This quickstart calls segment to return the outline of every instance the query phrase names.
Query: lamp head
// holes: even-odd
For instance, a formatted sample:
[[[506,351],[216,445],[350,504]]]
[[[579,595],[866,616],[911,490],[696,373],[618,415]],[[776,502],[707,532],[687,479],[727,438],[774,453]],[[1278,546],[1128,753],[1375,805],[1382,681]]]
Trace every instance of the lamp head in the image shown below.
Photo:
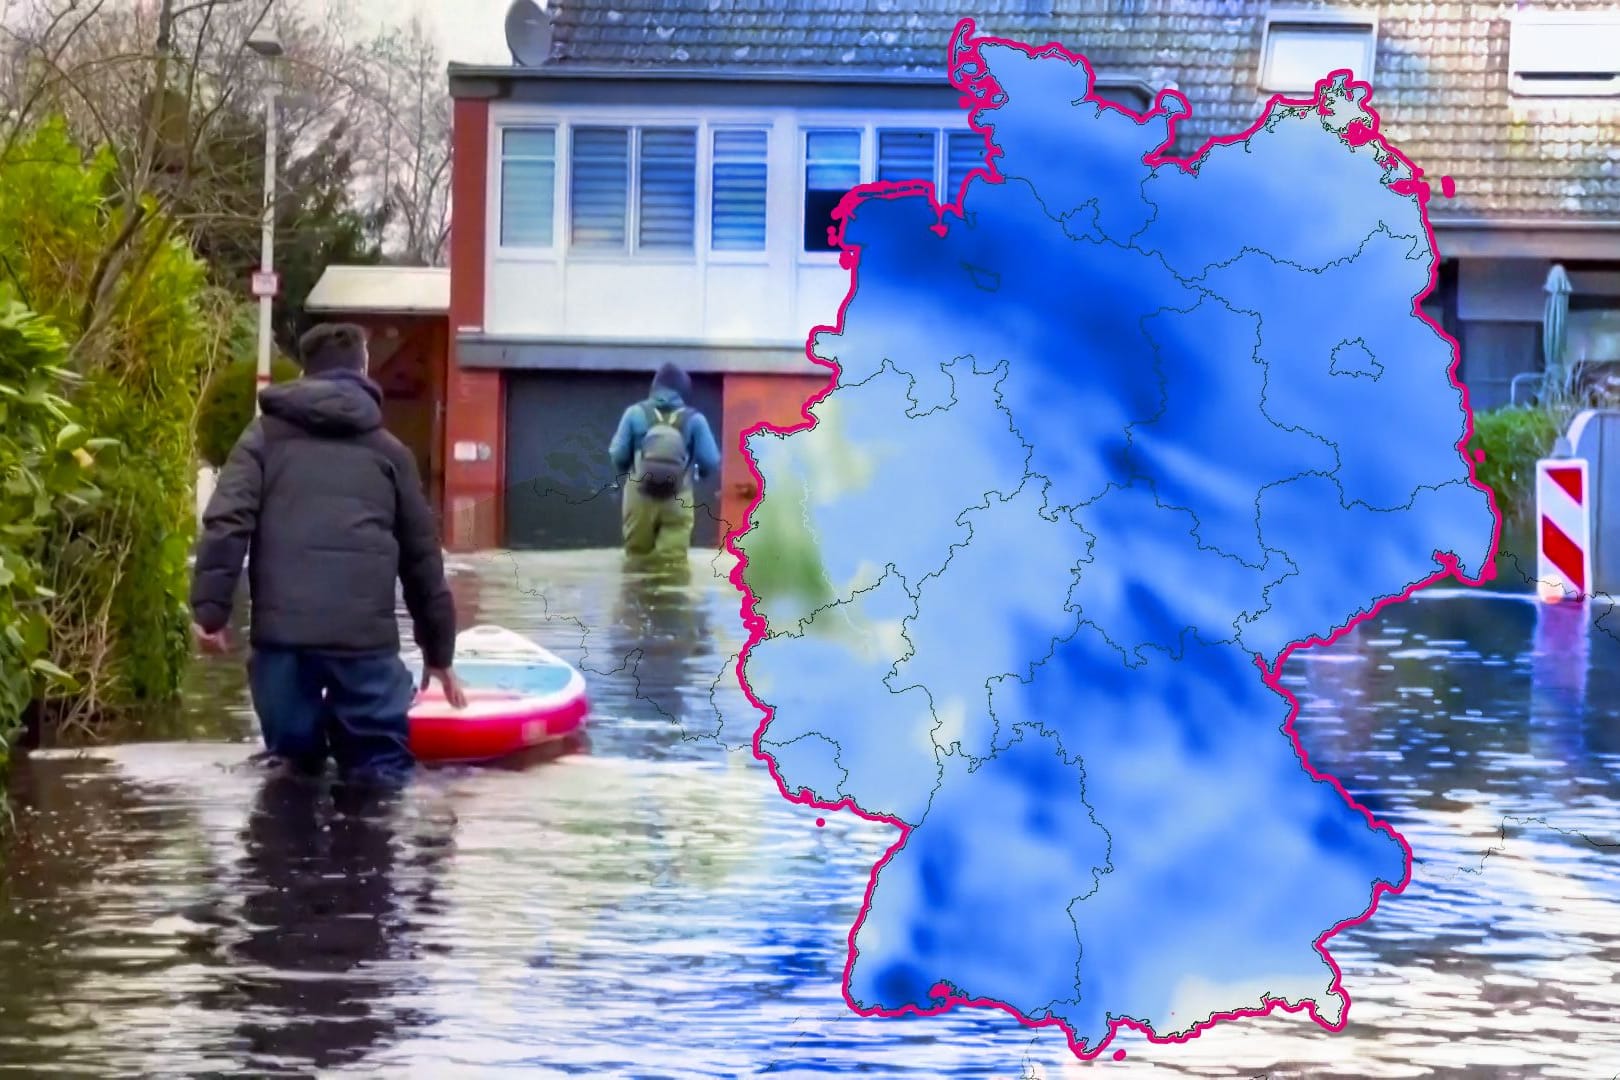
[[[262,57],[268,59],[278,58],[284,54],[284,48],[278,36],[273,29],[264,26],[245,43],[247,48]]]

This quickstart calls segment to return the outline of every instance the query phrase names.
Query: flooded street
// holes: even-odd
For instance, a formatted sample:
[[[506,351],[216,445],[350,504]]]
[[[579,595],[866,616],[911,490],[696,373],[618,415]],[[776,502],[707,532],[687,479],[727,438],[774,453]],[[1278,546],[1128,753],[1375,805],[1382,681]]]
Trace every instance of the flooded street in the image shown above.
[[[1300,735],[1314,762],[1405,835],[1417,855],[1412,884],[1331,945],[1352,1002],[1347,1030],[1334,1036],[1289,1013],[1223,1025],[1181,1046],[1159,1046],[1125,1032],[1110,1045],[1127,1057],[1075,1063],[1055,1029],[1028,1030],[1001,1013],[971,1010],[909,1020],[858,1019],[839,993],[848,930],[892,828],[789,805],[747,748],[759,718],[736,686],[733,658],[743,638],[725,562],[695,552],[690,581],[625,576],[617,552],[478,556],[455,577],[464,623],[498,623],[528,634],[586,671],[594,706],[588,752],[527,769],[428,772],[395,803],[332,809],[244,764],[257,746],[237,657],[197,666],[187,728],[207,738],[39,755],[16,769],[0,916],[0,1067],[23,1075],[484,1075],[673,1077],[850,1073],[882,1077],[1237,1076],[1615,1076],[1620,1066],[1620,642],[1578,614],[1509,595],[1438,592],[1393,608],[1328,649],[1295,655],[1283,680],[1301,700]]]

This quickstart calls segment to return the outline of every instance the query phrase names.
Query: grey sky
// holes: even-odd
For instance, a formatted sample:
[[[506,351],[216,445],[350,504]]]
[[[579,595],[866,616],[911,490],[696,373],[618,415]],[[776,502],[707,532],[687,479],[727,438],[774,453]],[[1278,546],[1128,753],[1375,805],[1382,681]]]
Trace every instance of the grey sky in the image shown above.
[[[511,57],[504,44],[503,20],[511,0],[338,0],[353,9],[359,18],[375,28],[387,22],[407,20],[412,10],[421,12],[426,23],[436,34],[447,60],[489,63],[510,63]],[[291,0],[309,9],[321,9],[329,0]]]

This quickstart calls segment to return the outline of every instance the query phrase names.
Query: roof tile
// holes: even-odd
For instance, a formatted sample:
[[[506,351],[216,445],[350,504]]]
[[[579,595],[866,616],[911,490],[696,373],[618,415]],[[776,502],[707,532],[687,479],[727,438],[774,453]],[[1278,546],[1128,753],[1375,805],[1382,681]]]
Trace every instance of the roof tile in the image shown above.
[[[1509,0],[1387,0],[1378,6],[1380,38],[1372,77],[1374,100],[1390,139],[1422,170],[1455,177],[1459,191],[1447,211],[1466,215],[1620,218],[1620,104],[1527,104],[1510,98],[1507,74]],[[745,70],[803,67],[944,73],[949,36],[962,9],[956,0],[698,0],[551,0],[559,65],[653,67],[692,62]],[[1159,84],[1174,81],[1192,101],[1193,115],[1178,125],[1179,153],[1186,154],[1209,137],[1245,127],[1264,102],[1254,88],[1267,2],[1257,0],[979,0],[980,32],[1043,44],[1054,40],[1086,55],[1096,66]],[[1609,0],[1558,0],[1560,9],[1607,9]]]

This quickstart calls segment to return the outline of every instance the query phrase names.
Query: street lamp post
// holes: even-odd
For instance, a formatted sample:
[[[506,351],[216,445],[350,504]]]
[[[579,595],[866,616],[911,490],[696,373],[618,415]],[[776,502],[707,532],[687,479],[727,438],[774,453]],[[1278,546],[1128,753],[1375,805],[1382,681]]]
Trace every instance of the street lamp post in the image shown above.
[[[265,59],[271,67],[265,90],[265,140],[260,274],[255,277],[254,288],[259,300],[259,329],[255,408],[255,416],[259,414],[258,392],[270,384],[272,375],[272,308],[274,297],[274,217],[276,170],[278,148],[277,111],[278,82],[273,62],[283,54],[283,47],[273,31],[266,30],[248,41],[247,47]]]

